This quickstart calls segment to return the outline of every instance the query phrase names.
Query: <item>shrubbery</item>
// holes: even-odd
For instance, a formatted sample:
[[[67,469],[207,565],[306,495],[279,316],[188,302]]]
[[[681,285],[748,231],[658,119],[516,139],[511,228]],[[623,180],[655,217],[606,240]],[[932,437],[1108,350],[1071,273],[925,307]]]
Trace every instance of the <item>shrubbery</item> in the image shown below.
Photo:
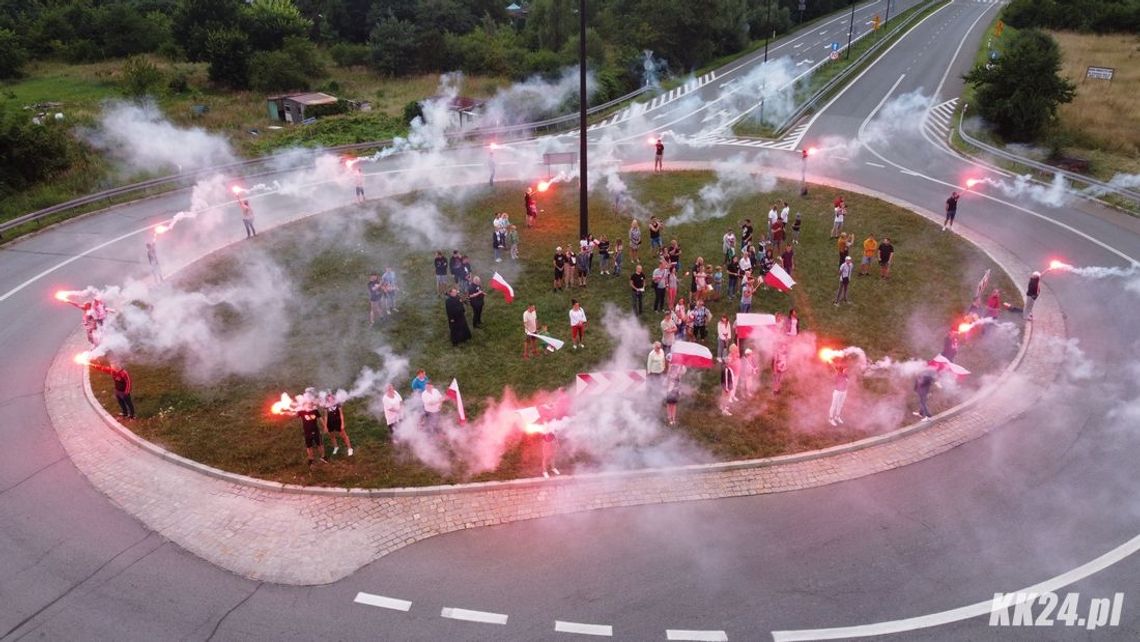
[[[76,153],[76,144],[69,135],[68,126],[49,117],[41,124],[35,124],[28,112],[17,108],[6,102],[0,102],[0,197],[26,188],[35,183],[49,178],[67,169]]]

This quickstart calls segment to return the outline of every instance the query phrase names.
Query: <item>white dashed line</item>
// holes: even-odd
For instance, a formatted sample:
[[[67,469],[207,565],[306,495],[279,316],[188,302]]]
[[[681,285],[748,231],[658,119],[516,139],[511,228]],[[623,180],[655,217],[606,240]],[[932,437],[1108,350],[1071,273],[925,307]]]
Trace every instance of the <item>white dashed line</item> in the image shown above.
[[[710,642],[727,642],[728,638],[724,630],[717,631],[711,630],[673,630],[671,629],[666,631],[668,640],[685,641]]]
[[[508,615],[504,614],[448,607],[444,607],[441,611],[441,617],[451,619],[483,623],[505,625],[508,620]]]
[[[555,631],[559,632],[608,637],[612,637],[613,633],[612,626],[561,621],[555,620]]]
[[[879,168],[886,168],[886,166],[881,164],[868,161],[865,161],[865,164],[871,166]]]
[[[355,603],[405,612],[409,611],[412,603],[409,601],[361,592],[359,592],[354,599]]]

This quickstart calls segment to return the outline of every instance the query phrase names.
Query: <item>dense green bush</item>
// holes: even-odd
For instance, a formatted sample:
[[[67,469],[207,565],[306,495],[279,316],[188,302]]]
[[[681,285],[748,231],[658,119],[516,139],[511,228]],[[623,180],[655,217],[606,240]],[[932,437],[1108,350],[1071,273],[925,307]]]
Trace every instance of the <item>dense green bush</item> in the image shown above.
[[[0,79],[12,78],[20,75],[20,71],[27,60],[27,52],[22,42],[14,32],[8,29],[0,28]]]
[[[371,51],[368,45],[348,42],[339,42],[329,47],[329,53],[336,66],[341,67],[362,66],[369,64]]]
[[[129,58],[124,64],[121,70],[121,84],[125,95],[132,97],[140,97],[152,94],[163,84],[165,77],[161,70],[153,63],[142,55]]]
[[[1026,28],[1035,27],[1048,29],[1073,30],[1101,33],[1115,32],[1132,33],[1140,32],[1140,0],[1014,0],[1003,9],[1002,16],[1005,22],[1016,28]]]
[[[250,48],[248,40],[244,32],[233,28],[222,28],[208,32],[206,40],[206,59],[209,63],[208,75],[211,81],[233,89],[244,89],[249,86],[250,74],[249,62]]]
[[[67,169],[76,153],[76,145],[68,133],[68,126],[49,117],[41,124],[35,124],[32,120],[32,114],[16,107],[9,102],[0,102],[0,197],[26,188],[35,183],[59,174]]]

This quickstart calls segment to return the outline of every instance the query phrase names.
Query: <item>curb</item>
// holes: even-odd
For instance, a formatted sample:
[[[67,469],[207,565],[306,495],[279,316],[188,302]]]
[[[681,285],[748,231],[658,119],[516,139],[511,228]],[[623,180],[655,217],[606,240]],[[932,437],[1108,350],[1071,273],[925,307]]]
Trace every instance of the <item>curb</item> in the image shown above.
[[[822,449],[758,459],[660,468],[580,474],[552,479],[535,478],[417,487],[379,489],[307,486],[274,482],[222,470],[177,455],[139,436],[116,420],[95,398],[90,383],[90,368],[84,368],[83,379],[86,399],[112,431],[133,445],[161,459],[198,473],[226,482],[271,492],[302,495],[383,498],[427,496],[446,494],[486,492],[499,489],[544,488],[569,485],[579,481],[625,480],[665,476],[688,475],[774,467],[808,462],[856,452],[896,441],[932,428],[941,420],[949,419],[978,404],[998,390],[1021,365],[1032,337],[1032,324],[1025,324],[1018,353],[992,385],[982,389],[963,402],[934,416],[930,421],[913,423],[889,432]],[[901,199],[843,181],[815,178],[815,184],[873,197],[910,211],[937,223],[938,217],[932,212]],[[1005,265],[988,251],[966,237],[961,237],[984,253],[1016,283],[1016,278]],[[671,165],[694,171],[710,169],[714,163],[679,162]],[[774,168],[763,168],[784,180],[798,180],[794,173]],[[627,172],[648,172],[648,164],[633,164],[620,168]]]

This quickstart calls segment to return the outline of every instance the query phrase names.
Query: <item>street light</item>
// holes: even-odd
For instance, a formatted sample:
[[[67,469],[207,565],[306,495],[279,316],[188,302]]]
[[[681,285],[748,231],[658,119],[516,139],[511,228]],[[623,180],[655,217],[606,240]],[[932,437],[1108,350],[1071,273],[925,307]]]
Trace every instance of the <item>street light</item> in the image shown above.
[[[579,158],[580,168],[580,193],[579,197],[580,237],[584,239],[588,236],[588,199],[587,176],[587,115],[586,40],[586,0],[580,0],[579,5],[580,29],[579,55],[580,69],[580,142]]]
[[[772,27],[772,19],[771,15],[772,9],[772,0],[768,0],[767,4],[768,10],[767,20],[765,26],[769,28],[766,29],[764,53],[764,62],[768,62],[768,49],[770,33],[774,35],[775,30]]]
[[[884,26],[888,20],[889,22],[890,10],[891,0],[886,0],[887,4],[885,15],[885,17],[883,22]]]
[[[850,18],[849,33],[849,37],[846,54],[846,59],[850,60],[850,54],[853,35],[853,25],[855,10],[855,0],[850,0],[851,11]]]
[[[808,196],[808,191],[806,183],[806,167],[809,156],[814,155],[817,150],[813,147],[811,147],[802,149],[802,160],[801,183],[801,190],[800,192],[801,196]]]

